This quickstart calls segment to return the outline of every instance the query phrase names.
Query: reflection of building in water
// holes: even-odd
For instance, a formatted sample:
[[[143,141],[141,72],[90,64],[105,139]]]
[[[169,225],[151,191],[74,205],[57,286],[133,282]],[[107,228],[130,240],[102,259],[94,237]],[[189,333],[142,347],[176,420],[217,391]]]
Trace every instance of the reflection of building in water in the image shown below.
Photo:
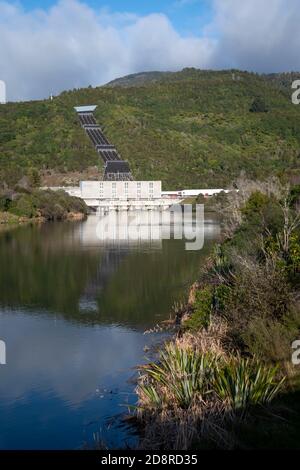
[[[157,216],[155,212],[116,212],[112,211],[105,215],[98,215],[90,216],[85,222],[81,224],[79,237],[82,244],[102,246],[118,246],[123,249],[127,246],[131,247],[150,244],[153,247],[161,248],[162,233],[162,228],[157,220]]]
[[[87,220],[79,225],[76,237],[81,244],[92,248],[101,247],[101,259],[98,269],[80,297],[79,308],[81,312],[98,312],[99,304],[96,300],[100,293],[104,291],[111,278],[119,269],[120,265],[132,250],[163,250],[162,242],[169,239],[188,240],[198,237],[209,240],[217,238],[221,232],[218,223],[212,220],[204,222],[203,218],[196,223],[194,214],[190,213],[184,217],[182,212],[175,209],[174,213],[157,211],[119,212],[110,212],[106,215],[90,215]],[[184,250],[184,243],[182,249]]]
[[[93,246],[103,246],[116,245],[121,247],[152,244],[150,246],[161,247],[162,240],[175,239],[192,240],[196,238],[202,237],[204,242],[205,237],[210,238],[218,236],[219,232],[219,225],[212,221],[205,223],[203,213],[199,213],[197,218],[193,213],[182,213],[180,206],[175,206],[176,210],[172,211],[150,211],[118,212],[112,211],[105,215],[97,215],[91,216],[83,223],[79,226],[79,239],[82,244],[87,244]]]

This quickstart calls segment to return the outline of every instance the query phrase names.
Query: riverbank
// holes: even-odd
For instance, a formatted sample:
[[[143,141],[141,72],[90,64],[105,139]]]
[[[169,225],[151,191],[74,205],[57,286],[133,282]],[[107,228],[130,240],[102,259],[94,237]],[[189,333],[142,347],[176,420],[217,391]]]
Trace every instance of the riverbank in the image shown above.
[[[159,362],[141,368],[139,383],[137,388],[138,402],[135,418],[143,432],[139,448],[173,450],[218,448],[223,449],[276,447],[281,448],[299,448],[300,422],[300,407],[295,400],[300,394],[300,369],[292,361],[292,343],[300,338],[300,229],[299,200],[300,188],[291,188],[273,179],[263,183],[244,181],[240,192],[231,194],[227,199],[227,219],[225,223],[223,241],[215,247],[190,292],[188,307],[181,312],[181,327],[178,335],[161,349]]]
[[[0,194],[0,228],[8,228],[31,223],[42,223],[47,221],[60,220],[82,220],[88,215],[88,208],[84,202],[80,199],[69,195],[63,191],[57,191],[33,189],[5,190]]]
[[[18,225],[22,225],[27,223],[29,219],[23,217],[19,217],[13,214],[11,214],[7,212],[0,212],[0,227],[14,226]]]
[[[0,212],[0,230],[8,230],[13,228],[30,224],[39,224],[46,223],[48,220],[44,217],[36,217],[32,218],[24,217],[19,217],[13,214],[6,212]],[[70,221],[81,221],[85,219],[86,215],[82,213],[71,212],[67,214],[63,220]]]

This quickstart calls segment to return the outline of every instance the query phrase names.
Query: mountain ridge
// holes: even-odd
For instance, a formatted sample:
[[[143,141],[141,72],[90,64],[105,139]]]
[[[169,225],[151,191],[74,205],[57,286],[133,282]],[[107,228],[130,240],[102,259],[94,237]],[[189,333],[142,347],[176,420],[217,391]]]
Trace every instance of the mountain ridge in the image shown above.
[[[298,176],[299,170],[300,148],[300,107],[291,103],[291,84],[297,73],[260,75],[243,71],[232,70],[220,71],[205,71],[189,68],[178,72],[155,72],[134,74],[118,80],[101,87],[76,89],[63,92],[52,101],[48,100],[23,103],[9,103],[0,107],[0,180],[11,186],[25,173],[34,168],[45,174],[57,173],[57,184],[63,183],[70,173],[76,173],[79,178],[91,173],[90,169],[98,165],[100,178],[102,165],[95,151],[81,129],[73,107],[78,105],[97,104],[95,115],[110,141],[115,144],[123,159],[130,163],[135,179],[162,179],[164,189],[176,189],[186,187],[224,187],[230,185],[243,171],[251,178],[264,178],[271,174],[281,175],[285,173]],[[257,98],[264,102],[268,112],[249,112]]]

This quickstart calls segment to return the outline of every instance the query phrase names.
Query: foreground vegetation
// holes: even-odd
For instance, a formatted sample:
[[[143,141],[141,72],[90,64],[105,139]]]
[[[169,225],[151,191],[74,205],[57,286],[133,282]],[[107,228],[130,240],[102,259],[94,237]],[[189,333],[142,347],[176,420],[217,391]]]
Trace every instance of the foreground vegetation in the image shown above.
[[[244,170],[250,178],[266,177],[271,174],[281,175],[286,172],[293,176],[299,169],[300,118],[300,107],[291,104],[291,81],[299,77],[287,74],[265,76],[239,71],[202,71],[194,69],[186,69],[177,73],[167,73],[143,74],[142,81],[133,76],[114,83],[114,86],[82,89],[62,93],[52,101],[48,100],[24,103],[10,103],[0,107],[0,181],[12,186],[25,174],[29,175],[34,170],[39,172],[43,180],[52,177],[52,185],[75,184],[82,177],[87,178],[90,174],[95,180],[95,165],[102,171],[102,165],[97,154],[80,126],[73,105],[97,104],[96,116],[108,137],[118,148],[123,158],[129,161],[136,179],[161,179],[165,189],[179,189],[185,187],[226,187]]]
[[[292,342],[300,338],[299,284],[300,280],[300,220],[299,205],[300,187],[291,188],[274,178],[262,183],[243,180],[238,182],[240,191],[223,197],[221,211],[227,210],[227,218],[224,228],[224,240],[215,249],[190,293],[188,314],[183,314],[180,332],[175,339],[165,345],[161,353],[158,363],[151,363],[142,368],[137,390],[139,399],[136,416],[143,430],[142,448],[160,449],[295,447],[299,448],[300,416],[299,398],[300,392],[300,367],[292,364]]]
[[[34,220],[60,220],[84,217],[88,213],[88,208],[83,200],[69,195],[63,191],[42,190],[35,188],[26,186],[26,188],[17,185],[13,190],[7,188],[0,193],[0,224],[5,225],[14,225]]]

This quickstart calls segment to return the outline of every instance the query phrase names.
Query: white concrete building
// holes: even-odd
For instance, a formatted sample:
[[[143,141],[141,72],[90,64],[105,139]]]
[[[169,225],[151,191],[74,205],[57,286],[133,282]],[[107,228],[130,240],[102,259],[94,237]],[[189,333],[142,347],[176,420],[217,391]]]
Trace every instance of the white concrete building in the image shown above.
[[[51,187],[48,189],[57,190],[64,190],[69,194],[83,199],[88,206],[92,208],[106,211],[111,210],[149,210],[158,209],[162,210],[167,209],[173,205],[181,202],[182,198],[179,197],[175,198],[162,194],[162,186],[161,181],[109,181],[102,180],[98,181],[81,181],[79,187]]]
[[[168,207],[172,204],[169,199],[162,198],[161,185],[161,181],[82,181],[80,184],[80,197],[85,201],[88,206],[100,209],[107,210],[115,209],[122,210],[152,209],[159,208],[163,209]]]
[[[152,200],[161,198],[161,181],[83,181],[80,183],[81,197],[86,200],[90,199],[109,200],[127,201],[128,200]]]

